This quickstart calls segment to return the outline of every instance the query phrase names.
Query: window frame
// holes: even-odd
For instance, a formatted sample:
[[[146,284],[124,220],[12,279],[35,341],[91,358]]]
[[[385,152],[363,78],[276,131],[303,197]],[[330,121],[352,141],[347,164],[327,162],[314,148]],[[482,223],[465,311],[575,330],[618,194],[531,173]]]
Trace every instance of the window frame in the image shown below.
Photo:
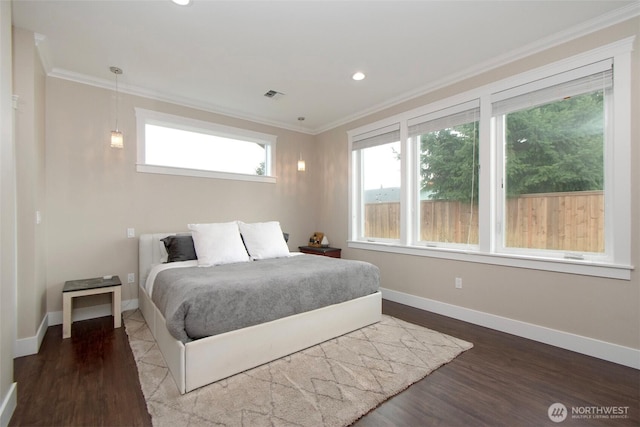
[[[358,187],[363,188],[364,179],[363,166],[364,160],[362,154],[363,149],[384,145],[395,141],[388,141],[380,143],[366,144],[366,146],[357,148],[352,146],[358,144],[358,142],[382,136],[389,135],[397,131],[400,132],[400,123],[391,121],[393,123],[387,123],[383,126],[355,135],[351,142],[351,147],[354,153],[351,163],[353,171],[358,169],[359,173],[357,177]],[[359,226],[355,231],[358,240],[365,240],[371,242],[379,242],[391,244],[400,243],[401,239],[397,239],[369,236],[365,236],[365,227],[364,190],[357,194],[355,199],[351,199],[351,209],[357,217]],[[402,144],[402,135],[400,135],[401,174],[404,148]],[[401,183],[400,190],[402,199],[404,192],[404,182],[401,175]],[[402,212],[399,213],[402,221]]]
[[[136,172],[194,177],[272,183],[276,183],[276,148],[277,136],[224,125],[135,107],[137,130],[137,159]],[[257,143],[265,146],[265,175],[257,175],[229,172],[207,170],[147,164],[145,159],[146,145],[146,124],[160,126],[174,129]]]
[[[605,217],[605,240],[604,251],[600,253],[593,253],[577,251],[549,250],[532,248],[512,247],[507,246],[504,241],[504,233],[506,229],[506,179],[506,160],[505,145],[502,139],[506,131],[504,123],[506,112],[492,117],[491,124],[495,137],[496,152],[499,164],[497,175],[498,182],[505,184],[497,187],[498,195],[497,199],[496,210],[499,237],[496,241],[496,251],[501,253],[531,255],[541,257],[584,259],[604,263],[613,262],[612,247],[614,236],[606,231],[608,227],[607,219],[614,214],[613,200],[604,203]],[[544,84],[544,79],[520,86],[516,88],[520,96],[531,92],[526,87],[534,86],[533,91],[571,82],[586,76],[596,74],[602,69],[613,65],[611,59],[594,63],[589,65],[551,76],[550,80]],[[605,129],[603,159],[614,158],[613,141],[614,125],[607,125]],[[605,106],[604,113],[606,117],[611,117],[616,96],[612,94],[604,98]],[[605,179],[603,191],[606,200],[610,192],[615,190],[610,179]],[[502,93],[497,96],[492,95],[492,104],[501,100],[513,96]],[[610,168],[605,159],[605,175]]]
[[[349,152],[352,159],[349,163],[349,235],[347,243],[350,248],[405,254],[488,264],[629,280],[634,268],[631,264],[631,82],[631,54],[635,37],[629,37],[593,50],[461,93],[403,113],[348,131]],[[501,152],[496,145],[496,131],[492,119],[492,104],[496,94],[608,59],[613,60],[613,109],[615,116],[610,130],[614,143],[605,143],[605,222],[606,256],[586,256],[580,260],[539,250],[503,251],[497,241],[502,236],[497,207],[502,201],[499,189],[500,175],[498,171],[502,166]],[[477,248],[463,248],[452,246],[427,247],[418,244],[414,232],[416,228],[417,179],[417,147],[412,147],[408,135],[408,121],[416,117],[434,113],[475,99],[480,99],[479,182],[479,243]],[[358,165],[353,159],[352,140],[358,136],[394,122],[400,124],[402,159],[402,185],[400,231],[400,242],[364,241],[356,232],[360,224],[353,203],[361,191],[354,176],[358,174]]]
[[[478,250],[479,244],[445,242],[439,241],[427,241],[421,239],[421,202],[419,169],[421,164],[420,153],[420,142],[419,138],[422,134],[416,135],[416,141],[411,135],[410,127],[419,124],[453,117],[462,113],[465,114],[473,110],[478,110],[478,123],[480,126],[480,99],[472,99],[462,103],[451,105],[446,108],[408,119],[407,121],[409,150],[413,153],[412,173],[411,178],[417,179],[413,184],[416,190],[412,195],[412,203],[411,207],[413,214],[411,220],[412,227],[411,242],[418,246],[424,246],[432,248],[444,248],[464,250]]]

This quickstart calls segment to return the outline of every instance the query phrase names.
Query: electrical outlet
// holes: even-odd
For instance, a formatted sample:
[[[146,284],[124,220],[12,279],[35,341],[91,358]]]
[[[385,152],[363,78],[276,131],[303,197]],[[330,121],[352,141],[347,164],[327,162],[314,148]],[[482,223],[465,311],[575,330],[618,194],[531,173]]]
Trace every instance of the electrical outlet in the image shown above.
[[[462,278],[458,277],[456,277],[455,280],[455,288],[458,289],[462,289]]]
[[[129,273],[128,276],[128,283],[134,283],[135,281],[135,273]]]

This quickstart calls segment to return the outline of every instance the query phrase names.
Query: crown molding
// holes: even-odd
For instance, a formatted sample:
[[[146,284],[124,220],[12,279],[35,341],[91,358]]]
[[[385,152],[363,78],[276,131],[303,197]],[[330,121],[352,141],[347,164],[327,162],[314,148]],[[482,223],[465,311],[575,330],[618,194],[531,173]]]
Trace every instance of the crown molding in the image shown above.
[[[52,69],[52,64],[50,50],[48,46],[48,42],[46,36],[38,33],[34,33],[34,41],[39,58],[42,66],[46,74],[48,75]]]
[[[292,126],[290,124],[268,120],[262,117],[254,116],[235,110],[227,109],[223,107],[189,98],[152,90],[139,86],[123,84],[121,81],[119,84],[119,92],[186,107],[243,120],[292,131],[313,135],[313,131],[307,128]],[[54,68],[48,74],[49,77],[57,78],[113,91],[114,85],[113,81],[99,78],[58,68]]]

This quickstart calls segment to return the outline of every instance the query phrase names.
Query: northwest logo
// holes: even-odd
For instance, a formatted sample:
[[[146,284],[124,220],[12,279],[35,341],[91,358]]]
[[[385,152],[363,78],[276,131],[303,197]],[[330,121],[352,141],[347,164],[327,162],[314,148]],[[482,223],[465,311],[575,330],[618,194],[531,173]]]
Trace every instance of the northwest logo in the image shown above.
[[[548,416],[551,421],[558,423],[563,421],[567,418],[568,412],[566,406],[560,403],[555,403],[549,406],[548,412]]]

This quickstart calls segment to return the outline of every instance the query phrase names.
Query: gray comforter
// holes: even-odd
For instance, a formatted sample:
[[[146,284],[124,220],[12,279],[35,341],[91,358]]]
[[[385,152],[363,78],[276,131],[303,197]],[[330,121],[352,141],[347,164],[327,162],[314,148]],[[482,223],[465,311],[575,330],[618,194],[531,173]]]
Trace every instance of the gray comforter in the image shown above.
[[[208,267],[191,267],[164,270],[157,275],[154,285],[152,299],[167,320],[167,328],[175,338],[185,342],[262,323],[375,293],[379,287],[379,268],[366,262],[331,258],[313,255],[300,255],[290,257]]]

